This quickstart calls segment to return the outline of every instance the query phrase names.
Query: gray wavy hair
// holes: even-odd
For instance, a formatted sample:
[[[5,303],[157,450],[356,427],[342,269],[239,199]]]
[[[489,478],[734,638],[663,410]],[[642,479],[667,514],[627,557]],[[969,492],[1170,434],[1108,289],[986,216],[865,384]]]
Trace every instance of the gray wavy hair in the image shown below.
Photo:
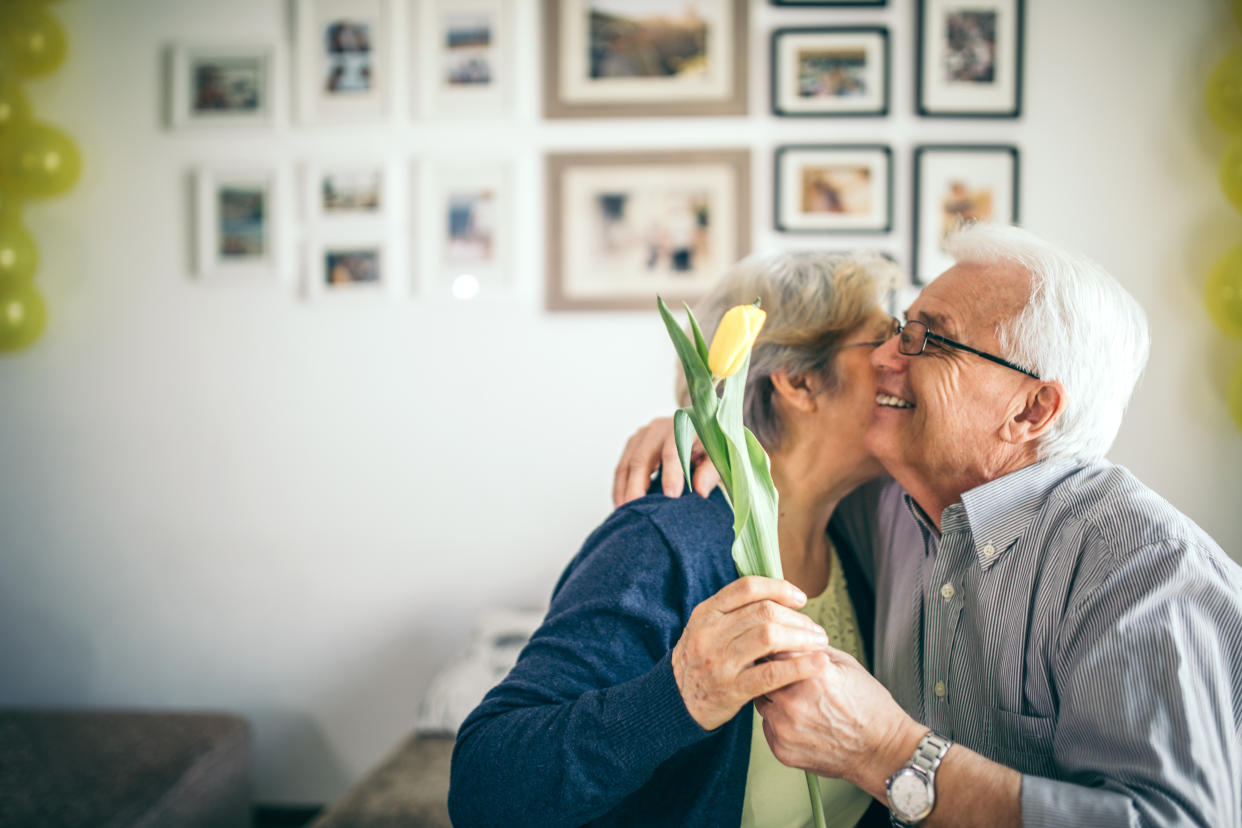
[[[753,348],[744,399],[743,418],[763,446],[770,450],[780,445],[782,425],[772,398],[772,375],[783,370],[792,377],[816,377],[827,394],[837,391],[840,381],[835,362],[838,344],[865,322],[876,306],[881,288],[896,284],[900,272],[894,264],[875,252],[839,253],[816,251],[799,251],[755,255],[738,262],[693,308],[708,343],[726,310],[736,305],[752,303],[758,297],[768,317]],[[677,371],[677,397],[681,406],[690,404],[683,374]]]

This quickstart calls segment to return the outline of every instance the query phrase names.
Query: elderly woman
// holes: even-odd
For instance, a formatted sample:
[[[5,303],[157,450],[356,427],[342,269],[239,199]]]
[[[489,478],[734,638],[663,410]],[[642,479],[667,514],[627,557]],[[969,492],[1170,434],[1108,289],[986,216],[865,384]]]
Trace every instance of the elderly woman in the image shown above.
[[[727,308],[761,298],[768,320],[754,348],[744,402],[744,419],[768,452],[781,506],[778,529],[784,580],[738,578],[731,556],[732,514],[719,490],[704,498],[650,494],[617,510],[592,534],[561,575],[546,617],[510,673],[463,722],[454,751],[449,806],[455,825],[802,826],[812,819],[804,774],[776,762],[751,700],[822,670],[827,641],[867,664],[873,608],[869,580],[828,528],[839,499],[881,470],[862,446],[876,392],[869,352],[889,334],[890,319],[877,304],[877,281],[893,268],[879,257],[818,253],[786,253],[748,259],[736,266],[695,310],[708,339]],[[867,794],[840,780],[820,780],[829,826],[853,826],[872,803]]]

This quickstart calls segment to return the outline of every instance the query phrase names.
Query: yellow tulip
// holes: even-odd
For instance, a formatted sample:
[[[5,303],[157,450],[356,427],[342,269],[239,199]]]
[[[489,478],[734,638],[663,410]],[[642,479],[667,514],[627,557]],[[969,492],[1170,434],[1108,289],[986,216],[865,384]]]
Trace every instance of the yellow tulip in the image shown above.
[[[748,355],[765,321],[766,314],[757,304],[734,306],[724,314],[713,337],[709,350],[708,367],[715,378],[728,378],[737,372]]]

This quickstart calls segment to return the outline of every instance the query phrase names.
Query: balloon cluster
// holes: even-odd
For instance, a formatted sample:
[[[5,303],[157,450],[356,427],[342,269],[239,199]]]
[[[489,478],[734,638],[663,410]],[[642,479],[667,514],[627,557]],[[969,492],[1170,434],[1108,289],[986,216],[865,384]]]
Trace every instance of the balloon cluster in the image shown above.
[[[1242,44],[1234,47],[1218,64],[1209,77],[1206,92],[1206,103],[1209,114],[1218,126],[1233,136],[1233,141],[1224,154],[1219,171],[1220,184],[1227,198],[1233,205],[1242,211]],[[1226,252],[1211,270],[1205,288],[1205,299],[1211,317],[1226,335],[1242,340],[1242,243]],[[1242,429],[1242,363],[1235,370],[1227,392],[1229,410],[1238,427]],[[1231,0],[1237,24],[1242,28],[1242,0]]]
[[[38,248],[21,218],[25,200],[58,196],[72,187],[80,174],[80,156],[72,140],[56,127],[35,120],[31,105],[22,87],[22,81],[52,73],[64,62],[67,46],[65,31],[58,19],[45,7],[56,0],[0,0],[0,351],[14,351],[32,344],[41,334],[47,321],[44,302],[33,281],[38,267]]]

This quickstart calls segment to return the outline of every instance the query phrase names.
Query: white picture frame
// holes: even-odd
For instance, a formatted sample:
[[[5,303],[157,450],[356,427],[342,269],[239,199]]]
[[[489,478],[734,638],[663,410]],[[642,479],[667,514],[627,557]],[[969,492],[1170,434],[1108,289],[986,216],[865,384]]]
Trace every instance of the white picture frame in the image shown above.
[[[278,274],[283,240],[280,226],[283,210],[280,175],[272,168],[235,168],[199,167],[193,173],[196,275],[204,279],[243,279],[250,280],[272,278]]]
[[[368,301],[390,297],[396,290],[396,275],[394,271],[387,241],[381,231],[343,234],[317,234],[305,244],[305,293],[313,301],[335,300],[352,301]]]
[[[166,48],[166,121],[171,128],[206,126],[270,126],[274,121],[279,49],[274,43],[175,43]]]
[[[307,124],[379,121],[390,116],[393,81],[392,12],[390,0],[295,0],[296,60],[299,122]]]
[[[300,199],[303,217],[310,225],[328,228],[349,226],[362,227],[370,225],[383,226],[393,209],[391,204],[394,194],[392,166],[384,161],[371,162],[356,160],[315,160],[302,164]]]
[[[424,286],[430,295],[465,300],[508,294],[513,289],[512,222],[513,165],[506,158],[466,163],[441,160],[427,164],[421,177],[427,195],[422,199],[426,258],[423,263]]]
[[[893,178],[891,149],[884,145],[825,144],[821,145],[787,145],[778,147],[775,156],[775,230],[788,233],[886,233],[892,229]]]
[[[514,73],[512,0],[420,0],[414,13],[413,54],[418,56],[418,82],[410,84],[415,93],[414,112],[427,118],[458,118],[503,117],[513,111]]]

